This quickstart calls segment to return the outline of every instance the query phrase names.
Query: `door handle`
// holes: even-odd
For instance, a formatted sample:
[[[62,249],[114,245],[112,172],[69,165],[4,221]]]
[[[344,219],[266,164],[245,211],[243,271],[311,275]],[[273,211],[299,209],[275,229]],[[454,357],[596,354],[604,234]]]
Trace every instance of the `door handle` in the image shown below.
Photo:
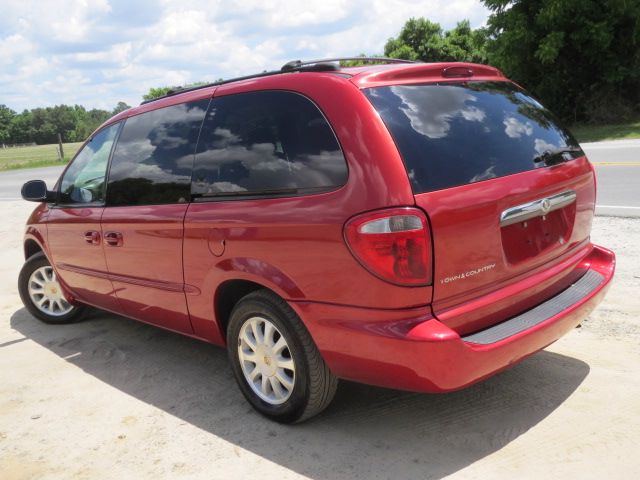
[[[100,242],[100,233],[97,231],[88,231],[84,233],[84,238],[87,244],[98,245]]]
[[[122,233],[110,231],[111,232],[106,232],[104,235],[104,243],[107,245],[112,246],[116,246],[118,247],[123,245],[123,237]]]

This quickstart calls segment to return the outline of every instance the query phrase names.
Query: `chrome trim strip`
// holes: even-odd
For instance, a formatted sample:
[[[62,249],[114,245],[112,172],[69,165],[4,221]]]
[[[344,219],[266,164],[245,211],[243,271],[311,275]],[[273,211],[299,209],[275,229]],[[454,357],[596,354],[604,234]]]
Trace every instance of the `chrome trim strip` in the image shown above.
[[[570,190],[555,195],[510,208],[503,211],[500,216],[500,226],[503,227],[524,221],[533,218],[545,215],[552,211],[562,208],[576,201],[576,191]]]
[[[139,286],[174,292],[183,292],[193,294],[199,294],[200,290],[196,287],[191,285],[157,280],[144,279],[127,275],[113,274],[107,272],[70,265],[65,263],[59,263],[55,265],[58,269],[71,272],[112,281],[121,282]]]

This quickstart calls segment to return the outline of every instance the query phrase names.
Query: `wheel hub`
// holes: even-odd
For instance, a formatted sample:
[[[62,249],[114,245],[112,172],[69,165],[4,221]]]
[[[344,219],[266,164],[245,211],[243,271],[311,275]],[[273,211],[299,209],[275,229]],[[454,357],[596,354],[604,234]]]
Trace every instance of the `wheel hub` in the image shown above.
[[[275,356],[272,350],[265,346],[258,346],[256,353],[256,365],[259,369],[261,374],[268,377],[271,377],[275,375],[277,368],[276,363],[274,359]]]
[[[265,401],[273,405],[284,403],[291,395],[295,382],[295,365],[285,338],[272,322],[262,317],[253,317],[245,321],[241,328],[238,343],[238,355],[243,374],[248,384],[256,395]]]
[[[61,294],[59,285],[55,282],[47,282],[44,288],[46,296],[58,299],[63,298]]]
[[[69,304],[65,298],[62,290],[56,276],[55,272],[51,266],[44,266],[34,270],[29,279],[28,290],[30,299],[35,307],[42,312],[51,316],[62,316],[67,314],[73,310],[73,305]]]

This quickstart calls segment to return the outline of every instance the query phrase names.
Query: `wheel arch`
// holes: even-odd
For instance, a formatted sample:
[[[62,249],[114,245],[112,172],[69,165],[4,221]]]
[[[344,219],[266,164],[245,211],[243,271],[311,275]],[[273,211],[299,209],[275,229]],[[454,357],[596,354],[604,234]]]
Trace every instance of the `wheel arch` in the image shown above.
[[[254,291],[262,289],[272,292],[284,300],[305,300],[305,295],[294,281],[286,274],[275,266],[255,258],[236,257],[231,259],[226,259],[216,265],[218,274],[223,270],[225,278],[221,283],[215,286],[213,299],[214,305],[214,313],[219,332],[220,339],[226,344],[226,331],[230,314],[234,307],[241,298]]]
[[[216,321],[219,329],[220,337],[226,345],[227,328],[231,313],[236,304],[245,296],[257,290],[268,290],[279,296],[278,293],[262,284],[250,280],[242,279],[231,279],[223,282],[217,287],[214,296],[214,309]]]
[[[32,237],[27,237],[24,241],[23,246],[23,250],[25,261],[31,257],[36,254],[41,252],[45,254],[44,249],[40,243]]]
[[[38,253],[42,253],[56,272],[60,284],[65,293],[66,298],[72,303],[76,302],[75,296],[64,280],[55,264],[53,263],[50,254],[52,253],[47,250],[44,240],[40,231],[32,227],[29,227],[25,235],[23,242],[23,251],[25,262]]]

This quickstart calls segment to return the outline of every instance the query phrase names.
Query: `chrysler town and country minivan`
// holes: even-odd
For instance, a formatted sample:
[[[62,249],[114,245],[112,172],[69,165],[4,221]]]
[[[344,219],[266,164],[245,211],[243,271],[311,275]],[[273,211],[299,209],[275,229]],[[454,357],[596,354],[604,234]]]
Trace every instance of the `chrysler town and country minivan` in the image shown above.
[[[420,392],[447,392],[473,384],[549,345],[578,324],[602,299],[614,273],[614,253],[589,241],[596,196],[594,170],[576,141],[539,102],[493,67],[463,63],[417,63],[376,59],[378,64],[345,69],[334,60],[289,63],[280,70],[189,89],[180,89],[114,116],[89,137],[50,192],[41,180],[26,183],[23,198],[40,202],[28,221],[24,243],[25,262],[19,280],[21,298],[32,315],[51,324],[78,320],[90,305],[225,347],[243,396],[261,413],[280,422],[299,422],[322,411],[333,398],[339,379]]]

